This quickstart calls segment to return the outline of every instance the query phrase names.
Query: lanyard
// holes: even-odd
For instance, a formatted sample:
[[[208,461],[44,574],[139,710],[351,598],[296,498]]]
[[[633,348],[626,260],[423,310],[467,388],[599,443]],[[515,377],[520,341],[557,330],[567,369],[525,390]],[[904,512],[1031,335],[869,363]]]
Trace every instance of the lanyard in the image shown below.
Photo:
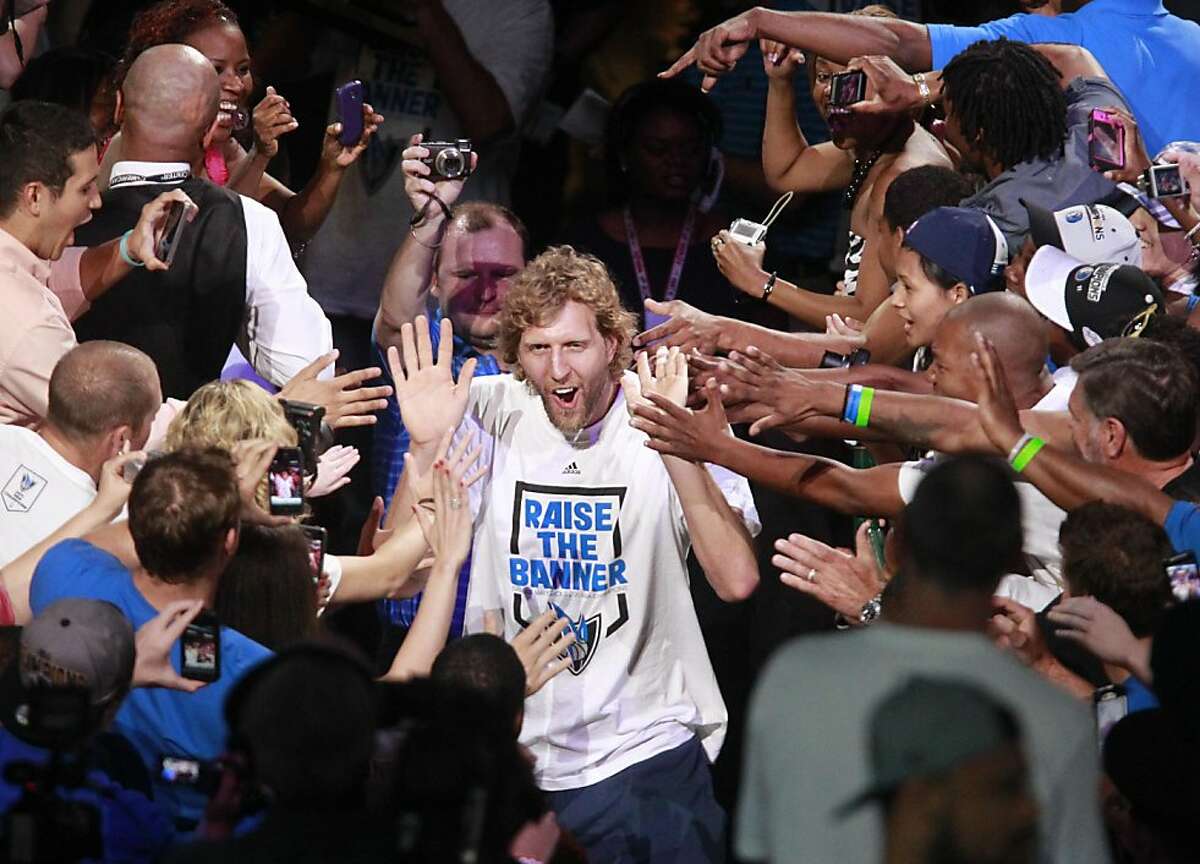
[[[121,185],[134,184],[160,184],[184,181],[192,176],[190,170],[183,169],[149,176],[132,173],[127,173],[115,176],[110,179],[109,188],[114,188]]]
[[[683,225],[677,245],[673,262],[662,301],[668,302],[674,299],[677,293],[696,218],[696,207],[691,207]],[[627,240],[642,299],[652,298],[649,280],[631,211],[628,205],[624,210],[624,217]]]

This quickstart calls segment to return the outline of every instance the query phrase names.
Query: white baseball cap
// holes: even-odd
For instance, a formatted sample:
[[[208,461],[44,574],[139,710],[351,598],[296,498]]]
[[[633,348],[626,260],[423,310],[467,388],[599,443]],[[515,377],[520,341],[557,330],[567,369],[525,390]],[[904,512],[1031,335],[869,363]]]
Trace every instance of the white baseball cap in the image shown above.
[[[1142,250],[1137,231],[1127,217],[1112,207],[1102,204],[1076,205],[1052,212],[1022,201],[1029,215],[1030,233],[1035,245],[1056,247],[1083,264],[1101,264],[1112,263],[1142,267]]]

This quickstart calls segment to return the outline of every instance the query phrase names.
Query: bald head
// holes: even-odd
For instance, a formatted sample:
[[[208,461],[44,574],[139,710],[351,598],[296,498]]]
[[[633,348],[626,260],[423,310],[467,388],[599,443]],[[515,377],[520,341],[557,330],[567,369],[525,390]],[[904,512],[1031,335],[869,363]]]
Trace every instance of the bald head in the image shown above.
[[[204,137],[216,117],[220,95],[219,80],[211,62],[196,49],[181,44],[166,44],[153,47],[140,54],[129,69],[121,90],[124,108],[122,135],[127,156],[162,161],[182,160],[190,162],[200,154]]]
[[[936,332],[933,345],[935,358],[965,372],[970,368],[970,354],[976,350],[976,334],[980,334],[993,343],[1014,393],[1025,395],[1038,391],[1043,376],[1048,349],[1045,333],[1040,316],[1026,300],[1010,292],[993,292],[972,297],[952,309],[945,315]],[[947,393],[939,380],[938,391],[959,398],[971,398],[970,393]]]
[[[144,444],[149,424],[163,399],[156,366],[146,354],[124,342],[94,341],[78,345],[60,359],[51,376],[49,388],[49,405],[46,423],[73,440],[88,440],[105,435],[122,427],[128,427],[130,440],[136,449]]]

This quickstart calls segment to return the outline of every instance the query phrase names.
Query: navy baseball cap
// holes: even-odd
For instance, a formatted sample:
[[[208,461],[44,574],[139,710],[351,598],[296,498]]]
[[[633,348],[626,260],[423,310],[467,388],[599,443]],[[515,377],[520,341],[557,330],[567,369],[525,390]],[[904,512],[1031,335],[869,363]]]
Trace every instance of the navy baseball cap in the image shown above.
[[[919,218],[905,233],[904,245],[940,267],[953,277],[968,286],[973,295],[1003,288],[998,279],[1008,262],[1008,245],[1003,233],[991,218],[978,209],[959,207],[940,207]]]

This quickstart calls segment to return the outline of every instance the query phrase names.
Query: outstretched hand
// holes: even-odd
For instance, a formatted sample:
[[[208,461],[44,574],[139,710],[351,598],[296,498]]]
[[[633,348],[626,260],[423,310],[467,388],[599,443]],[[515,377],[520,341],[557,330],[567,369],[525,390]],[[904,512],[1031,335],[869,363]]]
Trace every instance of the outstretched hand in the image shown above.
[[[811,397],[814,389],[822,385],[798,371],[782,366],[772,357],[751,345],[745,353],[733,352],[728,360],[721,363],[722,371],[735,380],[721,385],[721,396],[742,403],[752,403],[766,406],[771,412],[753,422],[749,429],[750,435],[758,435],[771,428],[792,425],[819,414]]]
[[[988,339],[976,333],[976,351],[970,356],[976,373],[976,398],[981,426],[991,443],[1003,454],[1007,454],[1021,438],[1024,432],[1017,409],[1002,366],[994,346]]]
[[[438,440],[446,430],[458,426],[465,412],[476,363],[474,358],[468,359],[463,365],[456,383],[452,369],[453,332],[449,319],[441,319],[438,355],[435,363],[427,318],[421,314],[413,323],[404,323],[401,328],[401,348],[388,347],[387,355],[403,422],[414,445],[427,445]]]
[[[834,548],[814,539],[795,533],[776,541],[772,564],[781,570],[780,579],[784,585],[813,597],[853,623],[859,623],[862,607],[884,589],[884,576],[877,563],[868,534],[870,523],[864,522],[856,534],[856,554]]]
[[[526,697],[531,696],[537,692],[550,680],[570,666],[571,660],[568,649],[575,641],[575,634],[569,626],[565,626],[553,610],[547,610],[532,621],[512,639],[511,643],[526,672]]]
[[[479,445],[469,449],[473,437],[464,435],[456,446],[450,449],[453,429],[445,432],[429,474],[432,488],[432,507],[421,500],[411,506],[436,561],[447,563],[456,573],[470,553],[473,523],[467,489],[483,474],[482,470],[471,471],[482,451]],[[415,471],[415,463],[411,454],[405,454],[406,472]]]
[[[718,317],[702,311],[680,300],[658,301],[647,298],[644,302],[645,310],[652,314],[669,319],[636,335],[632,343],[638,347],[676,347],[687,353],[696,350],[709,355],[715,355],[719,348],[722,329],[721,321]]]
[[[736,64],[747,52],[750,42],[758,37],[752,18],[752,12],[748,11],[732,18],[702,33],[695,44],[667,69],[658,75],[663,78],[672,78],[694,64],[703,74],[701,90],[706,93],[716,84],[718,77],[732,70]]]
[[[704,392],[707,402],[703,410],[694,410],[678,404],[656,393],[651,393],[647,399],[631,402],[633,416],[630,421],[631,426],[648,435],[647,446],[663,454],[694,462],[717,461],[719,446],[730,432],[716,382],[710,381],[705,385]]]
[[[278,394],[277,398],[319,405],[325,409],[324,422],[334,429],[371,425],[377,421],[373,413],[387,408],[387,399],[392,393],[392,387],[387,385],[368,387],[362,386],[366,382],[377,378],[383,373],[379,367],[371,367],[347,372],[328,379],[319,379],[319,375],[336,361],[339,353],[336,349],[311,362],[292,377]]]

